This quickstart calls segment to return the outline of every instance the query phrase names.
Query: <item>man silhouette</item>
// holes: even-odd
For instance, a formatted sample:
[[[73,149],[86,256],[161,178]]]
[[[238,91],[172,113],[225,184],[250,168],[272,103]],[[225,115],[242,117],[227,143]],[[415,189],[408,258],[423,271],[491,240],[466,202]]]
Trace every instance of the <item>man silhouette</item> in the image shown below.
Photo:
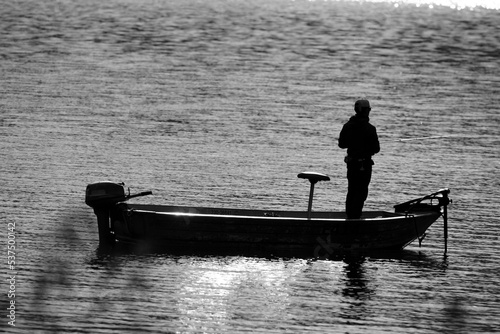
[[[368,100],[361,99],[355,102],[354,109],[356,114],[350,118],[348,122],[344,125],[340,133],[338,144],[340,148],[347,149],[347,154],[345,161],[347,168],[348,190],[346,200],[346,213],[348,219],[360,219],[364,203],[368,195],[368,187],[371,180],[373,160],[372,156],[380,151],[380,147],[376,129],[373,125],[369,123],[369,115],[371,108]]]

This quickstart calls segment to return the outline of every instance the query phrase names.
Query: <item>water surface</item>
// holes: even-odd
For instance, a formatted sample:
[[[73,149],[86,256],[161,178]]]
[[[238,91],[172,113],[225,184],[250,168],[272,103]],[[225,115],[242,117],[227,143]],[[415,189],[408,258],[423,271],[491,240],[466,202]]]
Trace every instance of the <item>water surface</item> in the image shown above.
[[[499,11],[491,7],[460,9],[450,6],[403,3],[340,1],[126,1],[1,1],[0,20],[0,129],[1,169],[0,218],[3,224],[16,223],[16,328],[10,327],[5,316],[1,327],[11,332],[126,333],[218,333],[222,332],[393,333],[410,332],[491,333],[500,331],[499,271],[500,132]],[[135,191],[153,190],[154,196],[135,200],[144,203],[272,209],[306,209],[309,185],[295,176],[301,171],[312,170],[329,174],[332,180],[316,186],[315,210],[343,210],[346,189],[344,153],[336,145],[338,133],[353,111],[354,100],[367,97],[372,103],[371,121],[377,127],[383,149],[376,157],[367,209],[391,210],[393,205],[448,186],[451,190],[448,256],[443,258],[443,231],[441,219],[431,228],[420,249],[417,242],[397,256],[342,259],[175,256],[167,254],[110,253],[99,251],[95,215],[84,203],[85,185],[102,180],[123,181]],[[436,139],[414,139],[438,135]],[[9,291],[4,280],[2,293]]]

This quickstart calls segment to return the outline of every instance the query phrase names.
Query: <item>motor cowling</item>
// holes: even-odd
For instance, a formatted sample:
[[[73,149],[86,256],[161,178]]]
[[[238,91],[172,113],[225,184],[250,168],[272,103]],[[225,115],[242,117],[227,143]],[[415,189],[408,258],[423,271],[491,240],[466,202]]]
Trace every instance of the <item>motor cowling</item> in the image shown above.
[[[85,203],[93,208],[100,207],[104,207],[108,206],[113,205],[119,202],[125,201],[127,198],[125,191],[124,183],[117,183],[105,181],[106,182],[100,182],[87,185],[86,192]]]

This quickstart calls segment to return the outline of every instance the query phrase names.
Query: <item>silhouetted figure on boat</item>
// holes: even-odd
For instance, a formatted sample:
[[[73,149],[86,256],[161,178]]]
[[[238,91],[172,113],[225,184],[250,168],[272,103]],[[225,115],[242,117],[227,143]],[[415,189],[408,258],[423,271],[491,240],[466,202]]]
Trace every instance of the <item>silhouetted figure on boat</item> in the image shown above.
[[[338,146],[343,149],[347,148],[347,155],[345,159],[347,166],[348,191],[346,199],[346,213],[348,219],[358,219],[361,215],[364,203],[368,195],[368,187],[371,180],[373,160],[372,156],[380,151],[380,147],[376,129],[373,125],[369,123],[369,115],[371,108],[368,100],[357,100],[354,106],[355,113],[343,127],[340,133]]]

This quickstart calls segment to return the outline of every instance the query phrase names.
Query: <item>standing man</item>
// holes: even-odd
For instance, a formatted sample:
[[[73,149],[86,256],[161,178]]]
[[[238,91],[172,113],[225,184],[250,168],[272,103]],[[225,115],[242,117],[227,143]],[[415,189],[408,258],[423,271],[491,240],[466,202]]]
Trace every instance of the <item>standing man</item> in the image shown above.
[[[347,155],[344,161],[347,165],[348,192],[346,199],[346,213],[348,219],[357,219],[361,217],[362,209],[365,201],[368,195],[368,187],[371,179],[373,162],[372,156],[380,151],[380,147],[378,138],[375,127],[369,123],[369,115],[371,108],[368,100],[361,99],[355,102],[354,109],[356,113],[343,127],[341,131],[338,144],[340,148],[347,149]]]

